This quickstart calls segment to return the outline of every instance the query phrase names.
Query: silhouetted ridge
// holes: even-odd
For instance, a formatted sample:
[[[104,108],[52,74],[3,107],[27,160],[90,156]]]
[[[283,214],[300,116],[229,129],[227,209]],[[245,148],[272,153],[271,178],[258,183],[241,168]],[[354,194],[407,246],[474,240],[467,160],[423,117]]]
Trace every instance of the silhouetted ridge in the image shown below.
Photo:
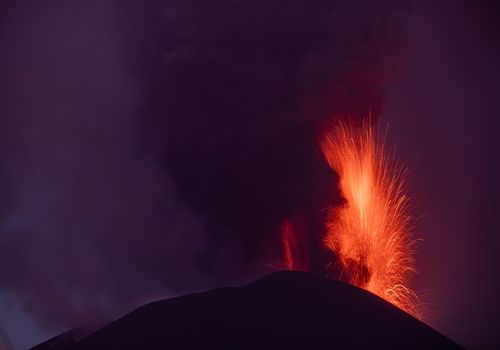
[[[349,285],[304,272],[289,271],[270,274],[247,286],[223,288],[150,303],[115,321],[75,343],[42,347],[36,350],[53,349],[62,350],[139,349],[143,350],[158,349],[348,349],[356,348],[385,349],[460,349],[460,347],[428,326],[371,293]]]

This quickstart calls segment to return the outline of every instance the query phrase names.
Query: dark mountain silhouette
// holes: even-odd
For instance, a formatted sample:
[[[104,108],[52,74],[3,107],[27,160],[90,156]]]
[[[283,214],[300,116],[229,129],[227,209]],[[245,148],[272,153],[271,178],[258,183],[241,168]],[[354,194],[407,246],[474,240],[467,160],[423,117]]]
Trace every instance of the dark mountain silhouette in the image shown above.
[[[360,348],[375,349],[462,349],[458,345],[423,323],[369,292],[343,283],[303,272],[290,271],[270,274],[247,286],[223,288],[150,303],[82,338],[77,332],[67,332],[34,348],[38,350],[101,350],[117,349],[121,350],[136,349],[144,350],[161,349],[356,349]]]

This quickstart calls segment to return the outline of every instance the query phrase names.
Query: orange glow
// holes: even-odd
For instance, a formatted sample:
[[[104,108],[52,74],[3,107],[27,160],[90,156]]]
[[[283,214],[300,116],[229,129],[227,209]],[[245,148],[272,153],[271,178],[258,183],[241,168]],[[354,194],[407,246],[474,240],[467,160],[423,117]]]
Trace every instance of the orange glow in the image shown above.
[[[298,245],[297,238],[293,229],[291,222],[287,219],[282,222],[281,228],[282,239],[283,257],[283,262],[285,266],[288,270],[292,270],[296,268],[298,257]]]
[[[321,144],[323,154],[328,164],[339,176],[339,186],[346,203],[341,208],[331,208],[326,226],[327,231],[324,240],[325,246],[333,251],[339,258],[342,277],[352,284],[365,289],[383,298],[417,318],[421,318],[416,296],[408,285],[409,276],[415,272],[414,266],[413,249],[415,242],[412,238],[411,227],[411,218],[408,212],[408,198],[404,191],[405,171],[387,152],[384,142],[380,140],[369,119],[360,125],[339,122],[333,130],[326,134]]]
[[[308,270],[308,265],[307,256],[303,253],[306,248],[306,242],[304,242],[305,237],[302,233],[297,222],[294,222],[289,219],[284,219],[280,228],[283,261],[284,267],[288,270]]]

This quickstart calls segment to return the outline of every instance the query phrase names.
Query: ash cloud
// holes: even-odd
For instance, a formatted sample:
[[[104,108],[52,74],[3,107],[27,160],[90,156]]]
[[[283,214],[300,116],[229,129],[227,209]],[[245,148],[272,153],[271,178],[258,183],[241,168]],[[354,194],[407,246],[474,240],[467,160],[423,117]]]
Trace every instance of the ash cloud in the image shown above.
[[[206,238],[201,221],[178,197],[175,185],[169,175],[142,146],[144,136],[141,132],[137,114],[143,99],[140,83],[126,72],[123,53],[126,43],[112,3],[101,2],[74,4],[53,2],[32,4],[24,8],[14,8],[8,25],[10,32],[3,44],[1,125],[2,189],[2,211],[0,249],[1,287],[9,289],[25,302],[28,309],[50,321],[76,324],[113,315],[151,297],[172,295],[176,288],[196,286],[203,277],[193,258],[205,246]]]
[[[185,201],[205,215],[210,247],[200,256],[206,268],[217,273],[224,270],[224,278],[237,281],[242,273],[250,275],[257,273],[270,258],[278,244],[272,233],[284,217],[291,216],[297,210],[304,213],[314,249],[318,250],[321,227],[320,213],[322,208],[339,200],[334,177],[323,162],[317,150],[318,133],[335,117],[341,115],[358,116],[371,110],[376,114],[380,109],[384,83],[396,73],[399,56],[404,46],[403,22],[406,8],[393,2],[311,1],[269,1],[257,4],[252,1],[180,1],[160,4],[157,34],[163,44],[151,68],[147,102],[143,114],[143,125],[151,137],[149,144],[172,174]]]
[[[0,83],[0,146],[1,175],[0,287],[16,294],[36,316],[54,323],[76,324],[85,321],[113,316],[147,300],[225,283],[242,281],[264,271],[266,264],[275,258],[277,239],[273,233],[280,221],[298,210],[305,216],[314,249],[318,249],[321,208],[338,200],[335,180],[316,150],[317,134],[335,115],[355,115],[380,109],[384,83],[394,75],[404,37],[401,24],[406,10],[399,2],[329,1],[181,1],[143,1],[35,2],[12,5],[2,19],[0,71],[4,77]]]

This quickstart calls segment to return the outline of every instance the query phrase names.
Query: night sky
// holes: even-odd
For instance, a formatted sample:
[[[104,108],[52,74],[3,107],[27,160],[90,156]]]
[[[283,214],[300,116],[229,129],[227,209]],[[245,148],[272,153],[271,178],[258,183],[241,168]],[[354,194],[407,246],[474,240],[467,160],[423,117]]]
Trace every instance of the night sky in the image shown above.
[[[388,143],[397,149],[399,159],[408,167],[416,236],[422,239],[416,256],[420,272],[413,283],[429,310],[426,322],[459,343],[471,349],[500,347],[500,281],[498,211],[498,95],[500,91],[500,10],[494,1],[429,1],[225,0],[97,0],[72,2],[51,0],[47,1],[3,1],[0,5],[0,344],[22,350],[73,326],[103,323],[149,301],[221,286],[242,284],[281,267],[278,233],[283,219],[299,217],[306,231],[312,271],[322,272],[329,258],[320,246],[326,207],[341,204],[336,175],[326,165],[317,146],[323,131],[338,118],[360,119],[370,113],[389,127]]]

